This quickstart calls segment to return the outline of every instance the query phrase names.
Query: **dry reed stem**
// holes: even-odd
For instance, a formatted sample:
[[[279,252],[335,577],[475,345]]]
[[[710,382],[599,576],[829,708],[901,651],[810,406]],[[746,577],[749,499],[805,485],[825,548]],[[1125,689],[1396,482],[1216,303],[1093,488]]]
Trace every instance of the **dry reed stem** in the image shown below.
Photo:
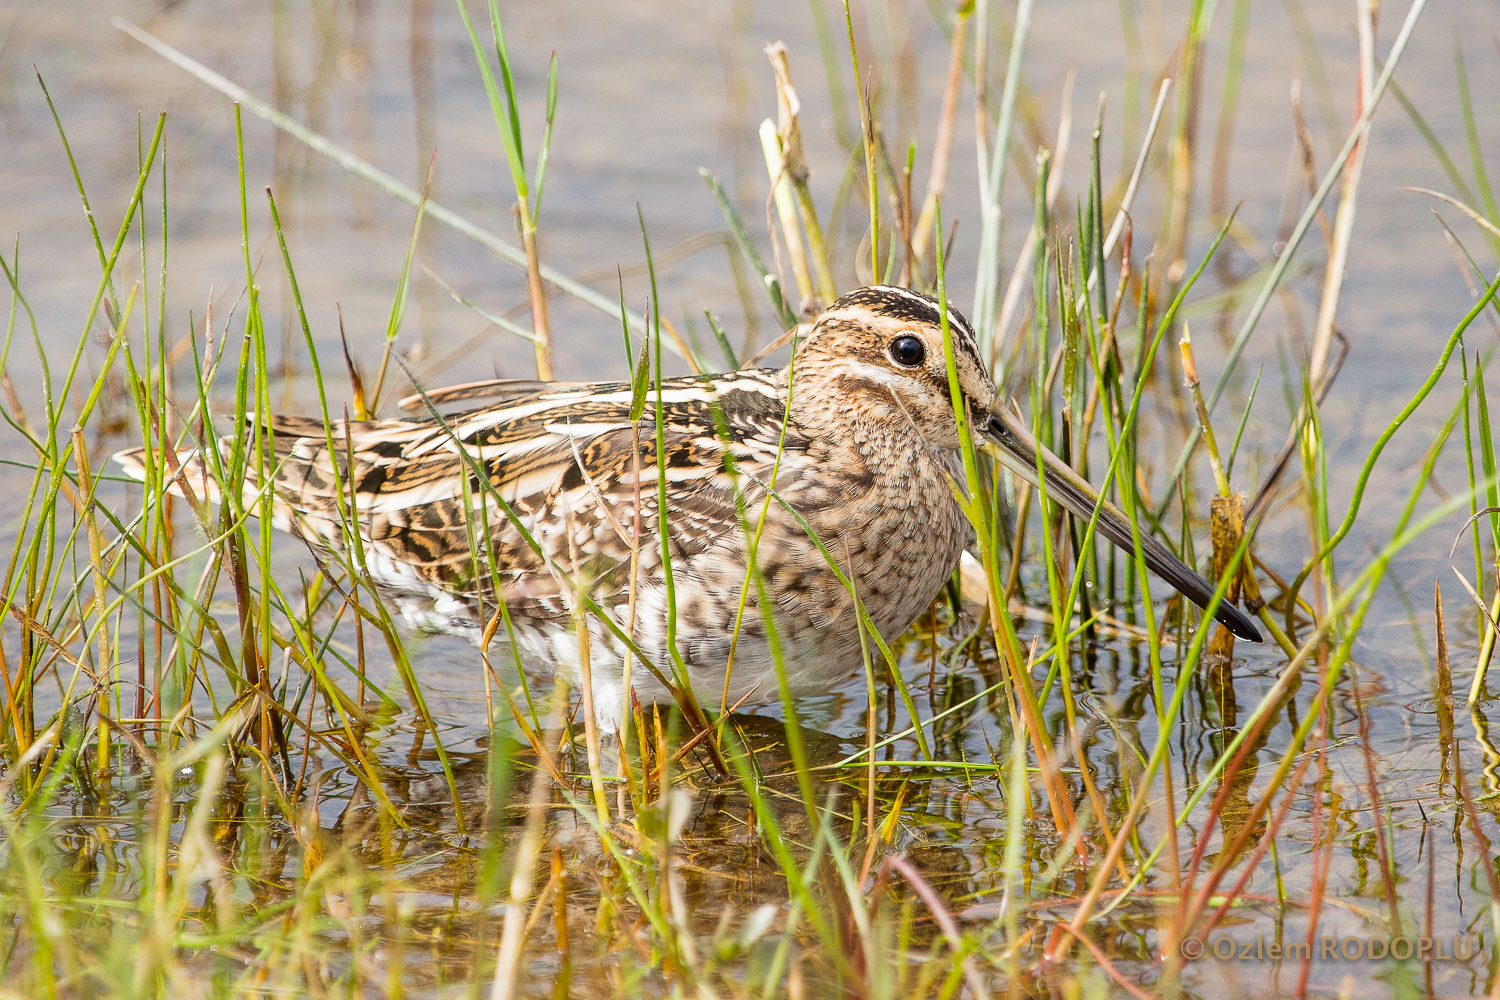
[[[491,1000],[510,1000],[518,994],[518,980],[528,913],[527,902],[530,898],[535,879],[536,867],[545,833],[543,828],[546,811],[552,794],[553,778],[546,767],[539,766],[534,772],[527,800],[527,810],[522,833],[516,845],[507,901],[503,908],[502,936],[497,950],[496,965],[490,993]],[[567,700],[567,684],[559,679],[553,693],[552,724],[560,729]]]
[[[962,81],[963,49],[973,12],[971,7],[963,7],[955,15],[947,75],[940,109],[929,171],[927,188],[922,207],[916,221],[911,243],[912,254],[917,263],[927,255],[929,234],[935,230],[933,225],[938,202],[944,193],[953,142],[958,92]]]
[[[1367,134],[1359,139],[1345,167],[1344,184],[1335,214],[1332,237],[1309,363],[1310,380],[1314,384],[1321,380],[1329,356],[1334,323],[1346,272],[1362,172],[1370,140]],[[1359,69],[1353,116],[1358,119],[1369,101],[1374,79],[1374,13],[1370,0],[1358,0]]]
[[[798,226],[795,207],[788,174],[788,165],[781,140],[774,124],[768,119],[764,119],[759,129],[759,139],[770,182],[770,191],[766,208],[768,231],[772,237],[773,256],[779,262],[783,257],[783,246],[802,304],[812,300],[813,290],[806,254]],[[773,212],[780,229],[781,240],[775,239],[777,227],[772,221]],[[784,288],[786,284],[783,275],[781,282]]]

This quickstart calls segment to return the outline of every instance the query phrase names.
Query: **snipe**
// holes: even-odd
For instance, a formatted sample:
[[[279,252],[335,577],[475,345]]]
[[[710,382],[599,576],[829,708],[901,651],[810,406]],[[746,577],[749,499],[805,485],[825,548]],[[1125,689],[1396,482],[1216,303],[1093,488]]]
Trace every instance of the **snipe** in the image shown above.
[[[788,366],[664,380],[660,393],[662,458],[659,464],[655,390],[639,420],[631,421],[632,386],[622,383],[487,382],[448,398],[483,393],[492,403],[442,419],[323,423],[320,419],[271,416],[273,484],[268,500],[274,524],[328,551],[348,545],[347,523],[357,523],[367,570],[410,626],[479,639],[504,601],[527,666],[577,676],[580,656],[573,608],[584,592],[666,676],[673,676],[668,619],[687,679],[704,705],[776,698],[774,668],[754,585],[747,586],[747,534],[759,534],[756,557],[794,691],[823,691],[862,662],[854,600],[827,562],[835,559],[882,635],[894,639],[928,607],[958,563],[971,532],[952,490],[963,477],[937,301],[907,289],[875,285],[846,294],[819,316]],[[1048,493],[1076,516],[1090,518],[1099,497],[1069,466],[1039,445],[999,399],[966,319],[950,308],[948,317],[960,388],[972,427],[998,445],[998,457],[1022,479],[1037,482],[1039,455]],[[625,703],[620,669],[628,647],[596,618],[589,631],[595,711],[604,720],[617,720]],[[1140,555],[1151,569],[1201,608],[1209,603],[1215,588],[1157,540],[1142,536]],[[1106,502],[1098,518],[1098,533],[1131,552],[1131,526]],[[666,700],[671,694],[653,672],[635,665],[631,685],[642,702]],[[1259,641],[1259,631],[1239,609],[1221,600],[1214,616],[1237,636]],[[183,481],[201,497],[217,498],[218,487],[191,455],[183,455]],[[658,468],[665,477],[668,561],[660,540]],[[246,506],[265,503],[251,461],[243,495]],[[144,475],[140,451],[115,456],[129,473]]]

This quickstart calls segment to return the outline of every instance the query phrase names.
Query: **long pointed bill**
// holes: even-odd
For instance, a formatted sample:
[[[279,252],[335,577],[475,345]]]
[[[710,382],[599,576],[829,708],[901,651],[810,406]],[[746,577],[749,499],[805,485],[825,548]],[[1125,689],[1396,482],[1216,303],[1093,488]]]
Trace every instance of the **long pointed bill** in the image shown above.
[[[1090,521],[1098,507],[1097,532],[1127,552],[1136,551],[1129,521],[1119,509],[1107,500],[1102,500],[1092,486],[1054,454],[1040,446],[1026,428],[1009,412],[997,405],[980,425],[981,432],[999,447],[999,459],[1017,475],[1034,486],[1039,486],[1038,455],[1044,471],[1047,495],[1083,521]],[[1216,587],[1186,564],[1155,538],[1141,533],[1139,554],[1151,570],[1200,608],[1208,608]],[[1239,638],[1259,642],[1263,639],[1254,622],[1229,600],[1221,599],[1214,613],[1214,618]]]

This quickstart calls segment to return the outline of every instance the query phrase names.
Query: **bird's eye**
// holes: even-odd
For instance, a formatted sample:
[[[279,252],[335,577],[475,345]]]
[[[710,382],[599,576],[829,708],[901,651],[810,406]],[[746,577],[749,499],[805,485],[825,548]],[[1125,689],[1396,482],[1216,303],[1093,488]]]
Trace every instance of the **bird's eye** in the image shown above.
[[[917,367],[923,363],[925,356],[925,348],[923,342],[916,336],[907,335],[898,338],[891,342],[889,349],[890,356],[896,363],[906,367]]]

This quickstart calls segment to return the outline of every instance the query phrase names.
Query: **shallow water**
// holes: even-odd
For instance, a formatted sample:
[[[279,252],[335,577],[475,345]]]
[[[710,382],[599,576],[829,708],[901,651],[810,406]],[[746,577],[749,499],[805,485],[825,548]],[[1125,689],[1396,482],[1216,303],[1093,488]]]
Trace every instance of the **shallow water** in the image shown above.
[[[21,283],[55,366],[66,362],[97,284],[97,258],[33,66],[48,83],[108,243],[136,176],[138,112],[148,135],[157,109],[167,110],[168,327],[179,335],[212,304],[219,336],[235,335],[244,285],[232,113],[227,101],[109,25],[117,12],[414,187],[437,152],[430,197],[509,237],[509,174],[467,41],[453,7],[417,0],[406,9],[354,3],[263,9],[213,3],[36,6],[0,14],[0,234],[20,234]],[[741,304],[723,222],[697,168],[720,175],[765,252],[764,170],[754,129],[775,107],[762,45],[782,38],[792,53],[819,205],[838,197],[844,172],[812,19],[805,6],[664,4],[512,4],[503,12],[531,138],[537,134],[549,57],[558,58],[559,107],[540,222],[544,261],[614,297],[619,267],[634,309],[647,301],[637,205],[651,234],[665,314],[686,324],[707,308],[759,343],[779,333],[762,297]],[[1413,965],[1342,958],[1310,963],[1310,991],[1384,996],[1410,974],[1418,991],[1457,997],[1494,988],[1486,867],[1456,806],[1432,667],[1432,585],[1445,585],[1456,692],[1468,691],[1478,627],[1445,563],[1462,519],[1453,517],[1400,554],[1355,646],[1356,671],[1340,688],[1319,818],[1302,797],[1246,890],[1264,902],[1238,906],[1215,934],[1239,942],[1301,941],[1314,869],[1335,830],[1318,935],[1344,939],[1389,937],[1373,824],[1385,823],[1405,913],[1438,940],[1477,933],[1486,945],[1474,958]],[[1442,341],[1473,300],[1432,209],[1476,247],[1485,245],[1456,211],[1401,187],[1454,188],[1409,119],[1389,96],[1373,131],[1338,324],[1354,347],[1322,414],[1335,502],[1344,503],[1375,436],[1431,369]],[[415,212],[247,114],[245,148],[253,246],[282,380],[272,391],[290,413],[317,404],[261,191],[274,189],[320,356],[338,359],[340,317],[359,362],[374,366]],[[1352,4],[1317,3],[1305,9],[1336,113],[1323,115],[1316,76],[1284,5],[1254,7],[1226,190],[1243,228],[1196,292],[1189,315],[1204,376],[1211,379],[1247,303],[1239,278],[1268,263],[1306,197],[1296,165],[1290,91],[1299,69],[1320,174],[1347,127],[1355,57]],[[493,946],[498,920],[477,915],[473,887],[480,848],[459,834],[442,769],[405,715],[374,738],[394,801],[413,830],[389,844],[386,831],[356,832],[374,809],[337,767],[326,773],[314,809],[330,843],[401,869],[403,921],[368,916],[363,932],[407,941],[404,970],[414,992],[444,993],[448,972]],[[1121,40],[1117,4],[1038,5],[1024,71],[1033,96],[1022,145],[1051,144],[1070,72],[1073,124],[1063,206],[1080,192],[1097,94],[1107,94],[1104,173],[1122,174],[1134,159],[1141,111],[1186,17],[1177,5],[1142,12],[1138,50]],[[530,349],[454,301],[432,274],[490,310],[526,322],[524,275],[429,219],[402,338],[425,382],[530,373]],[[895,840],[964,919],[980,922],[1003,890],[1003,803],[995,776],[916,780]],[[1475,1],[1426,11],[1396,80],[1450,152],[1467,149],[1455,93],[1453,44],[1463,45],[1482,152],[1500,155],[1500,7]],[[1322,242],[1314,230],[1301,252],[1310,263],[1264,316],[1220,414],[1238,414],[1257,370],[1263,372],[1235,483],[1251,490],[1283,440],[1300,357],[1322,286]],[[872,7],[860,41],[880,70],[891,149],[917,142],[919,179],[935,128],[947,43],[922,4]],[[1148,661],[1142,649],[1107,640],[1075,666],[1090,716],[1086,753],[1097,784],[1122,811],[1131,762],[1121,744],[1154,738]],[[690,899],[730,901],[741,913],[785,897],[785,880],[757,846],[736,793],[703,788],[684,838]],[[488,710],[473,650],[454,640],[414,641],[424,689],[454,763],[465,814],[484,810]],[[1460,391],[1455,371],[1391,444],[1340,563],[1350,577],[1390,535],[1422,457]],[[129,794],[63,808],[57,835],[97,861],[79,876],[80,891],[129,894],[138,814]],[[557,295],[552,299],[560,378],[615,378],[626,372],[617,320]],[[960,223],[949,264],[954,299],[969,301],[978,231],[970,96],[961,107],[944,218]],[[832,763],[864,745],[868,702],[861,677],[798,706],[814,762]],[[1173,745],[1175,779],[1192,785],[1241,721],[1197,678]],[[1130,980],[1154,984],[1156,908],[1148,892],[1113,911],[1094,937]],[[1184,985],[1194,995],[1295,993],[1301,962],[1202,961],[1188,965]],[[1455,719],[1469,784],[1492,841],[1500,759],[1484,737],[1492,698]],[[967,658],[934,671],[918,642],[904,660],[925,713],[984,689],[988,674]],[[1287,577],[1307,558],[1306,514],[1299,502],[1274,505],[1256,540],[1260,557]],[[985,762],[1010,736],[1005,708],[990,706],[948,729],[943,752]],[[1276,648],[1240,646],[1235,675],[1238,706],[1253,706],[1286,662]],[[1206,151],[1216,133],[1229,5],[1210,33],[1200,133]],[[768,707],[744,720],[770,774],[780,770],[781,715]],[[1311,673],[1258,752],[1273,766],[1317,686]],[[597,844],[562,810],[555,840],[581,870],[600,862]],[[1158,402],[1147,437],[1166,466],[1188,418]],[[7,362],[23,405],[39,401],[36,352],[22,341]],[[580,995],[616,989],[606,954],[573,977]],[[1044,871],[1058,845],[1041,823],[1029,838],[1028,873]],[[1214,237],[1202,181],[1189,246],[1194,261]],[[1146,190],[1134,214],[1140,244],[1161,218],[1160,190]],[[539,925],[530,988],[541,996],[555,971]],[[582,880],[568,907],[584,926],[603,886]],[[1012,176],[1006,188],[1013,218],[1028,219],[1030,193]],[[882,736],[906,724],[884,691],[876,712]],[[32,461],[18,436],[0,431],[0,462]],[[290,542],[275,551],[289,580],[310,561]],[[1465,487],[1463,468],[1450,455],[1437,479],[1450,494]],[[800,817],[793,781],[774,779],[788,824]],[[0,502],[17,501],[30,476],[5,472]],[[1270,765],[1234,794],[1246,804],[1264,793]],[[139,495],[109,483],[101,501],[128,510]],[[1469,351],[1492,347],[1493,320],[1471,331]],[[1382,53],[1405,11],[1384,9]],[[842,283],[862,281],[846,238]],[[268,897],[295,872],[266,872]],[[399,694],[388,662],[372,680]],[[127,245],[120,286],[139,272]],[[1378,777],[1380,815],[1369,797],[1368,768]],[[696,917],[711,934],[717,911],[705,905]],[[1075,890],[1056,882],[1059,916]],[[17,536],[10,521],[0,523],[4,550]],[[1008,263],[1023,232],[1007,229]],[[864,794],[852,771],[843,798]],[[1129,70],[1146,73],[1128,96]]]

